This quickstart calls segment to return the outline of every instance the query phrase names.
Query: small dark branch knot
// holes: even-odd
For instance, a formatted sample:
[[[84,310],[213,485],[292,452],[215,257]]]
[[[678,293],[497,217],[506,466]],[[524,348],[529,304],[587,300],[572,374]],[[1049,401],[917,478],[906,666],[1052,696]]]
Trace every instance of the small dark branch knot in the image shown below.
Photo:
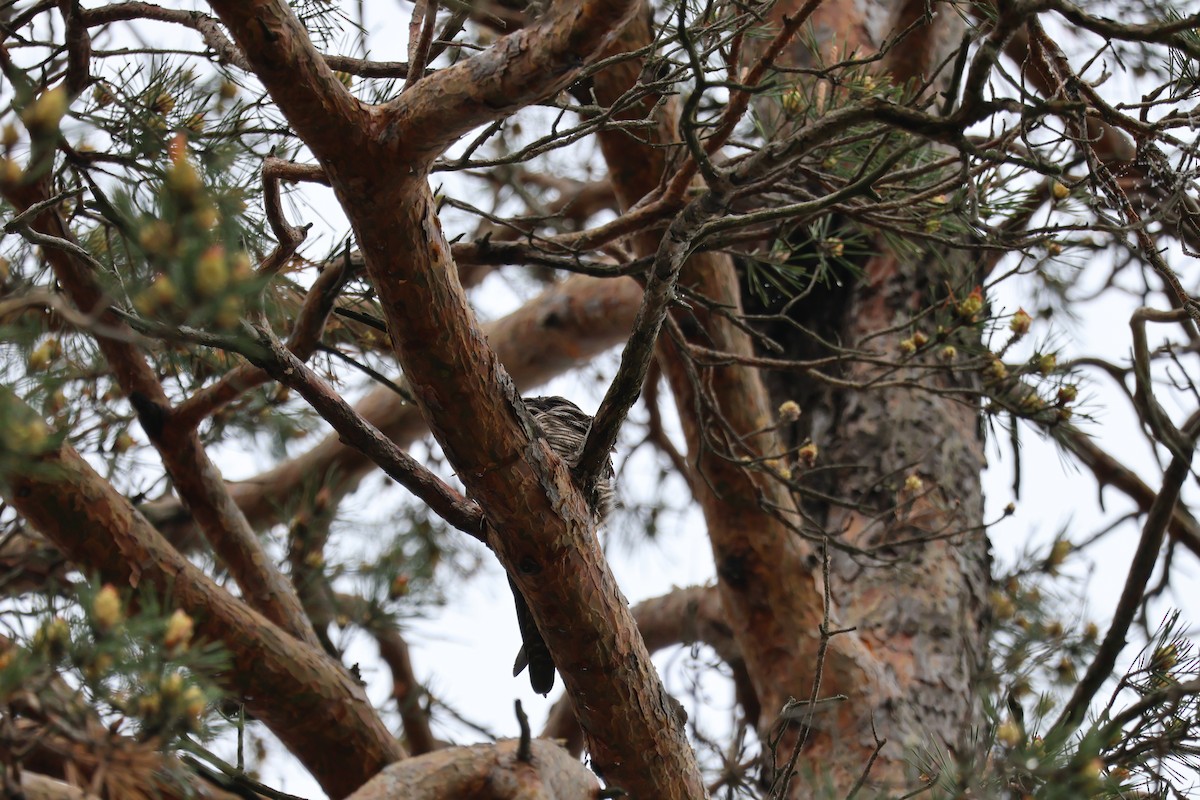
[[[130,403],[136,412],[143,428],[151,439],[158,439],[162,434],[168,418],[168,411],[159,404],[140,392],[134,391],[129,396]]]
[[[747,581],[746,566],[746,562],[745,558],[739,555],[730,555],[723,560],[718,570],[720,577],[737,589],[745,586]]]

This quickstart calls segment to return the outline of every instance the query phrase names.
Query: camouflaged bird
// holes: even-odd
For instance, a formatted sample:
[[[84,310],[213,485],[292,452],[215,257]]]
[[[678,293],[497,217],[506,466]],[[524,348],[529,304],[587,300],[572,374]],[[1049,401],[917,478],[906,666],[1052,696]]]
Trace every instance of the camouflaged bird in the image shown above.
[[[550,448],[572,468],[576,466],[593,419],[571,402],[559,396],[527,398],[524,401]],[[555,678],[555,667],[547,647],[519,590],[510,578],[523,645],[517,655],[513,670],[514,677],[528,666],[531,685],[535,692],[545,695],[552,690]],[[588,498],[589,507],[598,526],[605,521],[614,503],[613,464],[608,460]]]

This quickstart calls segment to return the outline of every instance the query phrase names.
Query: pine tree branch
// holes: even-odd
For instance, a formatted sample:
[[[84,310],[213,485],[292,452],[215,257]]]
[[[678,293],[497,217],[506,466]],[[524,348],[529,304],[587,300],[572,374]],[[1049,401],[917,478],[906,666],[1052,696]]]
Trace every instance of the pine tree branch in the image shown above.
[[[1109,628],[1085,674],[1077,684],[1055,723],[1045,737],[1048,742],[1060,743],[1073,733],[1086,716],[1091,700],[1111,675],[1137,611],[1141,607],[1146,587],[1153,574],[1173,511],[1179,499],[1183,483],[1191,473],[1191,460],[1200,417],[1200,413],[1192,415],[1183,432],[1191,446],[1186,453],[1174,455],[1163,476],[1162,486],[1148,513],[1126,580]]]
[[[36,232],[65,244],[45,248],[46,256],[60,285],[80,311],[94,316],[114,334],[97,337],[97,342],[116,379],[137,415],[141,426],[157,450],[175,488],[213,548],[252,605],[301,641],[317,646],[316,634],[308,623],[294,589],[267,554],[230,493],[194,429],[177,425],[171,404],[156,376],[138,347],[132,330],[116,313],[97,280],[97,273],[55,209],[46,207],[27,223]],[[49,197],[49,181],[3,186],[4,197],[20,211],[31,209]]]
[[[266,356],[258,365],[280,383],[296,391],[337,431],[342,440],[362,451],[389,476],[408,489],[448,523],[478,539],[483,540],[483,518],[480,509],[412,458],[362,417],[339,395],[266,329],[259,329],[259,343],[266,349]]]
[[[11,505],[87,574],[98,574],[104,582],[146,588],[193,616],[198,634],[225,647],[232,658],[231,668],[222,676],[228,689],[244,699],[248,709],[268,726],[303,763],[332,797],[344,797],[386,765],[404,756],[402,749],[377,715],[361,686],[317,646],[303,643],[216,584],[173,548],[152,525],[72,448],[49,440],[22,458],[7,457],[0,461],[0,491]],[[0,417],[10,420],[41,418],[7,389],[0,389]]]

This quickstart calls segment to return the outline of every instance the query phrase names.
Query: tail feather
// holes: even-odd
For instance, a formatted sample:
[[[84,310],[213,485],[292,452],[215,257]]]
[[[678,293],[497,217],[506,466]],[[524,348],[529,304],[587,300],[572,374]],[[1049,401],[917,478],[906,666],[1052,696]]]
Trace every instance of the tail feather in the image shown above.
[[[517,586],[510,580],[510,587],[513,592],[518,623],[523,643],[517,655],[513,669],[514,678],[528,666],[531,685],[535,692],[545,695],[551,691],[555,681],[555,667],[548,648],[536,626],[525,600]]]

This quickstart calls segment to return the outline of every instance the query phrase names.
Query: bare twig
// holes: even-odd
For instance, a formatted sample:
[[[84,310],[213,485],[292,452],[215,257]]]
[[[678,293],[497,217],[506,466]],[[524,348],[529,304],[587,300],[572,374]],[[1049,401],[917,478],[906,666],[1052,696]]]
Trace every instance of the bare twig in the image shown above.
[[[409,68],[403,91],[407,91],[423,76],[430,57],[430,50],[437,18],[438,0],[416,0],[409,27],[409,44],[408,48]]]
[[[328,318],[343,287],[353,274],[350,257],[346,256],[329,264],[313,283],[296,316],[287,346],[301,361],[307,361],[318,347]],[[265,383],[269,377],[266,372],[251,364],[242,364],[235,367],[211,385],[202,389],[179,404],[175,413],[180,426],[194,427],[219,408],[231,402],[247,391]]]
[[[721,213],[723,209],[721,201],[714,193],[705,193],[677,215],[663,239],[646,284],[643,301],[628,342],[622,354],[620,366],[595,416],[575,471],[582,486],[592,486],[598,479],[616,442],[621,425],[641,391],[652,359],[659,332],[675,294],[675,282],[692,249],[692,244],[704,222]]]
[[[1147,516],[1139,543],[1132,560],[1126,582],[1109,628],[1085,674],[1078,684],[1046,737],[1048,741],[1059,742],[1072,734],[1085,717],[1091,700],[1111,674],[1117,658],[1126,643],[1126,635],[1143,598],[1145,588],[1153,573],[1169,522],[1183,483],[1190,473],[1191,450],[1182,456],[1175,455],[1164,473],[1162,487]],[[1184,430],[1193,448],[1200,415],[1194,413]]]

